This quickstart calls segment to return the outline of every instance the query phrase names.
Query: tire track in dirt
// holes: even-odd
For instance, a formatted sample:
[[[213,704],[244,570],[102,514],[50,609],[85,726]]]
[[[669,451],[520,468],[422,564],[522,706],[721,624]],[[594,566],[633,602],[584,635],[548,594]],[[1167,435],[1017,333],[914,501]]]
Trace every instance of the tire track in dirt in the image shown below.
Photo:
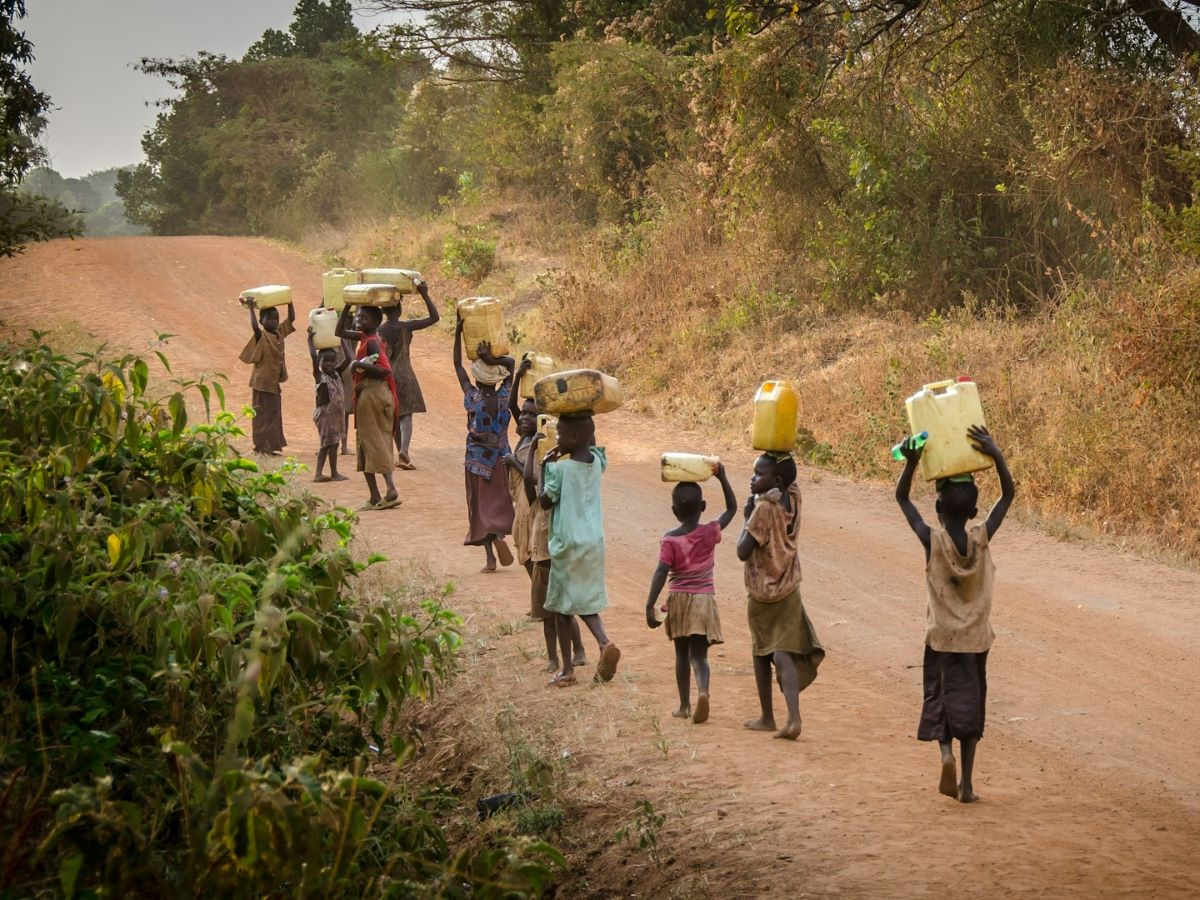
[[[618,847],[597,850],[591,866],[598,881],[564,887],[566,895],[659,894],[923,897],[970,890],[984,896],[1194,896],[1200,893],[1200,783],[1192,745],[1200,729],[1200,575],[1083,543],[1065,544],[1009,521],[997,540],[996,643],[990,660],[989,723],[976,766],[980,804],[963,807],[936,793],[937,749],[915,742],[924,611],[922,558],[885,486],[858,484],[814,471],[802,472],[804,598],[829,654],[816,684],[802,696],[805,731],[797,745],[768,739],[739,727],[756,709],[733,532],[718,551],[718,589],[727,643],[714,649],[713,719],[703,728],[672,720],[673,656],[663,634],[645,629],[642,609],[660,533],[672,524],[667,490],[656,477],[660,449],[715,449],[723,454],[740,495],[753,457],[622,410],[598,423],[612,460],[605,487],[611,605],[605,622],[625,653],[613,686],[550,692],[543,689],[536,659],[525,670],[480,656],[510,699],[539,721],[600,785],[636,785],[670,815],[658,839],[673,860],[656,867]],[[231,237],[95,239],[39,245],[15,260],[0,260],[0,316],[6,333],[72,321],[116,347],[139,349],[160,330],[176,334],[168,349],[176,376],[225,371],[231,407],[248,404],[247,371],[235,359],[250,330],[236,293],[261,282],[292,283],[300,319],[319,301],[319,271],[299,256],[268,243]],[[414,343],[414,361],[432,413],[417,417],[413,473],[396,473],[405,504],[398,512],[364,514],[362,533],[372,548],[396,558],[422,559],[454,577],[460,592],[454,602],[496,619],[517,620],[527,611],[528,584],[522,570],[480,576],[478,551],[460,546],[466,523],[461,470],[463,414],[445,332],[423,332]],[[284,411],[290,450],[307,463],[315,453],[309,368],[302,332],[289,341]],[[314,487],[335,502],[356,507],[365,491],[357,477],[347,483]],[[541,637],[532,629],[507,639],[536,652]]]

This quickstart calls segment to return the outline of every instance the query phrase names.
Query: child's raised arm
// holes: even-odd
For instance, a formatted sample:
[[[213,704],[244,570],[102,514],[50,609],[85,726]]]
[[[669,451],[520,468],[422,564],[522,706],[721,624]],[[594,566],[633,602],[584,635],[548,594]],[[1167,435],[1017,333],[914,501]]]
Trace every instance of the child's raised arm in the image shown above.
[[[652,577],[648,599],[646,605],[646,616],[648,626],[653,629],[659,627],[662,623],[657,620],[654,611],[655,605],[667,580],[671,567],[666,563],[660,561]]]
[[[314,342],[314,329],[310,326],[307,330],[307,344],[311,359],[314,381],[320,381],[319,355]]]
[[[922,453],[922,448],[912,446],[912,438],[906,438],[901,444],[901,451],[905,459],[905,467],[897,482],[895,497],[910,527],[917,536],[928,554],[931,547],[931,532],[929,527],[924,521],[915,505],[910,500],[911,485],[915,471]]]
[[[408,321],[403,324],[411,331],[421,330],[430,327],[440,321],[440,314],[430,295],[426,281],[421,280],[416,286],[419,293],[425,302],[428,315],[422,318]]]
[[[1000,527],[1015,496],[1015,485],[1005,459],[990,433],[983,426],[971,426],[968,430],[968,437],[973,443],[977,450],[993,459],[1001,487],[1001,497],[992,508],[986,522],[988,536],[989,540]]]
[[[256,309],[252,300],[248,305],[250,322],[255,340],[260,339],[262,334],[256,315]]]
[[[352,341],[360,341],[362,337],[361,333],[351,328],[351,324],[352,306],[346,305],[342,310],[335,328],[335,335],[340,338],[348,339]]]
[[[520,395],[519,387],[523,376],[528,370],[531,364],[531,360],[523,358],[513,377],[513,388],[510,392],[509,401],[509,408],[511,417],[514,422],[519,418],[522,404],[524,399]]]
[[[289,302],[287,306],[288,306],[288,313],[287,320],[288,324],[294,324],[296,317],[296,315],[293,302]]]
[[[455,370],[462,390],[465,395],[471,389],[471,383],[462,361],[462,343],[463,321],[460,315],[456,323],[452,357]]]
[[[722,487],[726,508],[718,520],[721,530],[725,529],[732,521],[737,511],[737,500],[733,489],[727,477],[724,464],[718,463],[715,474]]]

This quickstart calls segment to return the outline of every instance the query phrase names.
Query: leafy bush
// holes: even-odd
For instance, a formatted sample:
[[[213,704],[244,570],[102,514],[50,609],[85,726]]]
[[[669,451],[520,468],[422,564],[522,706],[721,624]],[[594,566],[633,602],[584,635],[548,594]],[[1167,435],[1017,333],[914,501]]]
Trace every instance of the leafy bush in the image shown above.
[[[448,271],[472,282],[480,282],[493,270],[495,263],[496,243],[481,236],[479,228],[459,225],[456,233],[446,238],[443,245],[443,264]]]
[[[150,399],[148,363],[133,355],[110,361],[89,353],[70,358],[40,346],[6,352],[0,374],[0,632],[0,895],[297,896],[513,896],[540,892],[559,855],[546,845],[524,840],[455,855],[430,811],[396,784],[410,747],[393,723],[406,705],[428,697],[453,668],[457,618],[436,599],[366,603],[353,593],[357,576],[366,566],[350,554],[352,518],[287,490],[285,472],[265,473],[233,451],[229,440],[240,433],[219,381],[179,382],[163,400]],[[214,416],[190,426],[188,399]]]

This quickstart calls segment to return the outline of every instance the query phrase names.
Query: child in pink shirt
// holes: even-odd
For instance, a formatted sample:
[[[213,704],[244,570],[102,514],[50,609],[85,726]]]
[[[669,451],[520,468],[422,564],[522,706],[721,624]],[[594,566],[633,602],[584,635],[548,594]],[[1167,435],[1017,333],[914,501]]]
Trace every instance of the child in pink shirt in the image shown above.
[[[721,534],[736,514],[737,501],[722,464],[718,465],[715,474],[722,486],[727,509],[719,518],[702,525],[699,519],[707,507],[699,484],[688,482],[678,483],[672,492],[672,512],[680,523],[679,527],[666,533],[661,541],[659,564],[652,578],[646,607],[647,623],[652,629],[662,624],[655,613],[655,606],[664,586],[668,587],[666,633],[675,646],[675,671],[681,706],[671,714],[682,719],[690,717],[695,724],[705,723],[709,714],[709,670],[707,652],[709,645],[723,642],[715,592],[713,569],[716,545],[721,542]],[[694,670],[699,695],[693,712],[690,700],[690,672]]]

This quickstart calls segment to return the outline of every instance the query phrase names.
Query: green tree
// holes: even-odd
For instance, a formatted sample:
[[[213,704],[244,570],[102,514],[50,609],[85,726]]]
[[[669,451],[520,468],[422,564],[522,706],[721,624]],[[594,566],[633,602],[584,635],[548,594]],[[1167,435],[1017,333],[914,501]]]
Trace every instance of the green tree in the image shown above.
[[[58,203],[21,192],[16,188],[22,177],[45,155],[37,140],[45,126],[45,116],[50,104],[50,96],[36,89],[24,67],[33,60],[33,45],[15,23],[26,15],[25,0],[0,0],[0,256],[11,256],[21,251],[27,243],[78,233],[75,217]]]

